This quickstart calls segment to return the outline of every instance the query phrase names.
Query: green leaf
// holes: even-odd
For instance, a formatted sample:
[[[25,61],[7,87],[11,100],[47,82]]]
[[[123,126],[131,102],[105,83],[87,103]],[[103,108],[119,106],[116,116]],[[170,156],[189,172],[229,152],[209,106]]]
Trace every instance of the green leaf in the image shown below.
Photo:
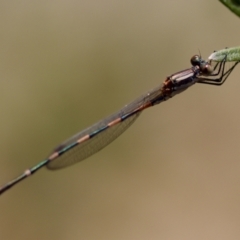
[[[234,13],[238,16],[240,17],[240,1],[238,0],[220,0],[221,4],[222,3],[227,7]]]
[[[239,62],[240,60],[240,46],[238,46],[236,47],[226,48],[218,51],[214,51],[208,58],[209,60],[217,62],[221,62],[224,58],[226,62]]]

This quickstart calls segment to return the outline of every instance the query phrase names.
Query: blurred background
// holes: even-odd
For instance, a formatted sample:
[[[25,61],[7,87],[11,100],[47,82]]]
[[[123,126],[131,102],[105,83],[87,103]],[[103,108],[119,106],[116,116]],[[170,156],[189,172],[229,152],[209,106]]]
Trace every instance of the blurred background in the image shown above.
[[[77,239],[92,240],[172,239],[197,240],[203,239],[220,240],[240,239],[240,107],[240,68],[237,67],[224,85],[217,87],[197,84],[183,93],[164,103],[145,111],[132,127],[109,146],[85,161],[58,171],[50,171],[44,168],[0,196],[0,239],[73,240]],[[217,1],[138,1],[95,1],[0,1],[0,107],[1,111],[0,122],[0,186],[45,158],[56,145],[77,132],[116,111],[142,94],[162,83],[166,76],[190,67],[190,57],[200,52],[205,59],[215,50],[239,45],[239,18]]]

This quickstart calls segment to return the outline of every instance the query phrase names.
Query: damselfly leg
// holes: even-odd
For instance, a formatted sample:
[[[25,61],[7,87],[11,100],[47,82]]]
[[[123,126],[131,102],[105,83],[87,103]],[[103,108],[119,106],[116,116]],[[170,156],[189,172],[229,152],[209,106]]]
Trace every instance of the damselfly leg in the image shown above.
[[[199,75],[198,78],[199,79],[198,83],[205,84],[213,85],[218,86],[222,85],[226,80],[236,66],[239,62],[235,62],[233,66],[228,70],[225,73],[225,68],[227,56],[227,54],[222,61],[217,63],[214,67],[212,73],[211,73],[207,76],[203,75]]]

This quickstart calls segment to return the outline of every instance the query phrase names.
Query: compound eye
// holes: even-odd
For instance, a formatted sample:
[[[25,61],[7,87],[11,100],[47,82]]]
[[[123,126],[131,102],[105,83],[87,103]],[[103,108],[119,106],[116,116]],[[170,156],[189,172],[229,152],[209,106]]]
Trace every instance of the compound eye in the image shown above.
[[[213,72],[213,68],[210,64],[206,63],[207,64],[201,65],[200,70],[201,68],[201,73],[203,73],[205,75],[209,75]]]
[[[200,66],[201,61],[201,57],[199,55],[195,55],[191,58],[191,62],[192,66]]]

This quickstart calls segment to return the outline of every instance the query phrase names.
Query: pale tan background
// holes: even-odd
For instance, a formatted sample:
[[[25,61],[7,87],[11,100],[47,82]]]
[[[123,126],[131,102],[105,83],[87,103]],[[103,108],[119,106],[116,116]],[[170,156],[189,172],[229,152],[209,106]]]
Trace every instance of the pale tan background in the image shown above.
[[[53,172],[43,169],[30,178],[16,186],[0,197],[0,240],[22,239],[51,240],[135,240],[155,239],[174,240],[233,240],[240,239],[240,68],[237,68],[223,87],[197,85],[167,102],[144,112],[132,127],[111,145],[85,161],[64,170]],[[38,163],[59,143],[78,131],[119,109],[125,104],[162,82],[166,76],[190,66],[189,59],[200,50],[203,57],[207,58],[213,50],[239,45],[240,20],[217,1],[155,1],[111,0],[101,1],[28,1],[0,1],[0,107],[1,111],[0,138],[0,185],[14,178],[25,169]]]

